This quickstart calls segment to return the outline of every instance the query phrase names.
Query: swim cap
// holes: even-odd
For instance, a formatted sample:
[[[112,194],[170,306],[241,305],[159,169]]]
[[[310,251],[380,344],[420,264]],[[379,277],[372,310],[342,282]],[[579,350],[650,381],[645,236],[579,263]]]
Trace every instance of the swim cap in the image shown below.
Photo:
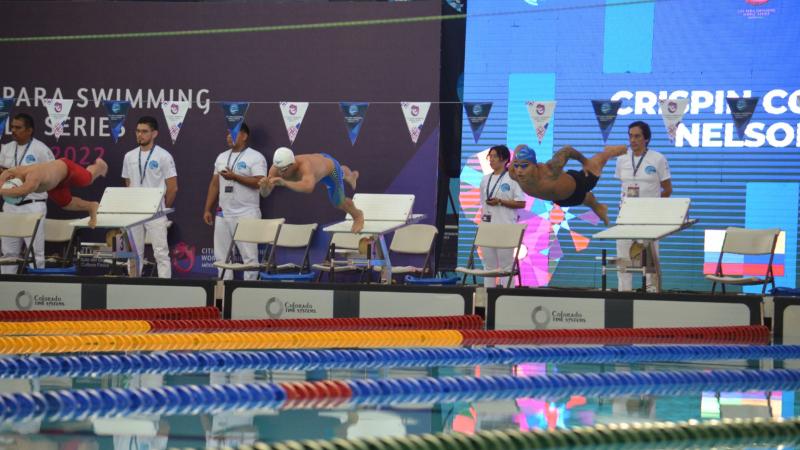
[[[3,189],[9,189],[20,186],[24,183],[21,179],[17,178],[13,178],[6,181],[2,186]],[[3,196],[4,201],[9,204],[16,205],[24,200],[25,196],[15,197],[7,196]]]
[[[537,160],[535,152],[529,146],[523,146],[516,151],[514,157],[515,160],[526,160],[534,164],[537,164]]]
[[[281,147],[275,150],[273,158],[273,165],[280,169],[287,167],[295,162],[295,158],[293,152],[289,148]]]

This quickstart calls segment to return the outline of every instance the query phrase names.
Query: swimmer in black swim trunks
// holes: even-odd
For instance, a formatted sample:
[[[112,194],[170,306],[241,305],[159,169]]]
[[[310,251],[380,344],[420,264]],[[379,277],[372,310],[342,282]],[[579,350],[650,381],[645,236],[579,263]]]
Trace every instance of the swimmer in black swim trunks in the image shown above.
[[[588,159],[582,154],[571,146],[565,146],[558,150],[551,160],[543,164],[537,164],[535,152],[526,145],[520,145],[515,148],[514,157],[509,174],[527,194],[544,200],[548,200],[564,207],[574,206],[582,204],[592,209],[608,227],[608,206],[599,203],[591,191],[597,183],[603,168],[610,159],[625,154],[627,149],[626,145],[606,146],[603,151]],[[565,173],[563,169],[569,159],[573,159],[583,164],[583,171],[570,170]]]

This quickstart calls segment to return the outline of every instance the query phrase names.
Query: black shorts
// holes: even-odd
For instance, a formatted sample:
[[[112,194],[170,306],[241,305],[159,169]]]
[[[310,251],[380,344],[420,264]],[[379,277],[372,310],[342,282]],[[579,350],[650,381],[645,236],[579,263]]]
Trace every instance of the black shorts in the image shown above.
[[[599,179],[600,178],[591,173],[587,176],[584,171],[570,170],[566,173],[575,180],[576,187],[572,195],[566,199],[555,201],[556,204],[563,207],[567,207],[581,205],[583,202],[587,193],[591,191],[596,185]]]

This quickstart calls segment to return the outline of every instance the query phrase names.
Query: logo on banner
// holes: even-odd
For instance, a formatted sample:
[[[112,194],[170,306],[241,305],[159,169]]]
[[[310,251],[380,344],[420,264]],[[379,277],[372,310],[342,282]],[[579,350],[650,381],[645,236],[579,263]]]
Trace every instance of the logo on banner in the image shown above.
[[[548,324],[550,323],[550,310],[541,305],[534,308],[531,314],[531,319],[536,329],[546,329]]]
[[[0,98],[0,130],[4,130],[6,121],[11,114],[12,109],[15,104],[15,98]]]
[[[340,107],[344,114],[344,118],[351,144],[354,145],[359,134],[364,121],[367,109],[369,104],[367,103],[340,102]]]
[[[685,98],[678,99],[663,99],[659,100],[659,104],[663,121],[669,138],[674,143],[678,128],[682,122],[682,119],[687,109],[689,100]]]
[[[539,305],[532,310],[531,319],[536,329],[546,329],[551,322],[562,324],[568,323],[577,324],[585,324],[587,321],[583,314],[577,311],[572,311],[558,310],[552,311],[543,306]]]
[[[64,124],[68,118],[73,104],[73,99],[44,99],[43,104],[45,105],[52,128],[54,137],[55,137],[57,141],[64,132]]]
[[[266,303],[265,308],[267,314],[269,318],[274,319],[279,319],[283,314],[285,310],[284,305],[282,301],[275,297],[271,297]]]
[[[231,135],[232,140],[235,142],[249,106],[249,102],[223,102],[221,103],[225,117],[227,128]]]
[[[746,127],[751,120],[760,97],[752,97],[748,98],[726,98],[729,107],[733,118],[735,127],[740,140],[744,140]]]
[[[617,117],[619,108],[620,108],[622,103],[621,101],[600,100],[591,100],[598,124],[601,131],[604,143],[606,143]]]
[[[195,262],[195,247],[191,246],[184,242],[180,242],[173,248],[172,255],[172,265],[176,271],[183,273],[191,272]]]
[[[179,133],[182,128],[183,122],[190,106],[190,102],[182,101],[164,101],[161,105],[170,134],[171,139],[173,144],[175,144],[178,137]]]
[[[298,134],[309,104],[308,102],[281,102],[280,106],[285,125],[290,142],[290,144],[293,144]]]
[[[109,121],[110,129],[114,142],[116,143],[121,135],[125,120],[131,105],[130,101],[122,101],[104,100],[103,102],[106,109]]]
[[[464,107],[467,118],[473,135],[474,141],[477,144],[479,140],[493,104],[492,102],[475,103],[471,102],[465,102]]]
[[[547,132],[551,118],[552,118],[556,103],[555,101],[526,101],[526,105],[536,133],[539,144],[541,144]]]
[[[32,309],[34,300],[32,295],[28,291],[23,290],[18,292],[15,299],[15,303],[17,307],[17,309],[22,310],[28,310]]]
[[[431,104],[430,102],[401,102],[401,108],[403,112],[412,141],[415,145],[417,143]]]
[[[15,297],[15,304],[19,310],[30,310],[35,306],[39,306],[49,308],[58,307],[63,308],[66,306],[63,298],[58,295],[49,295],[33,294],[25,290],[21,290]]]

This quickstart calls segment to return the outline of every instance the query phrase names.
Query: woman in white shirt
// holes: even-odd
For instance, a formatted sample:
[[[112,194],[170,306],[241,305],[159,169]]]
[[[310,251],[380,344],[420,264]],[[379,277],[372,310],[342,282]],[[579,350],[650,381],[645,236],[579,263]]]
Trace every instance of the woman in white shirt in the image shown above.
[[[516,223],[518,219],[517,209],[524,208],[526,203],[524,194],[518,183],[510,178],[507,168],[510,158],[510,150],[504,145],[499,145],[491,148],[487,156],[492,172],[484,176],[481,182],[480,187],[482,213],[481,222],[504,223],[502,224]],[[485,269],[510,268],[513,263],[514,253],[513,249],[482,248],[482,261]],[[497,286],[497,281],[495,277],[484,277],[484,286],[488,288]],[[501,277],[499,285],[504,286],[508,281],[508,277]]]

